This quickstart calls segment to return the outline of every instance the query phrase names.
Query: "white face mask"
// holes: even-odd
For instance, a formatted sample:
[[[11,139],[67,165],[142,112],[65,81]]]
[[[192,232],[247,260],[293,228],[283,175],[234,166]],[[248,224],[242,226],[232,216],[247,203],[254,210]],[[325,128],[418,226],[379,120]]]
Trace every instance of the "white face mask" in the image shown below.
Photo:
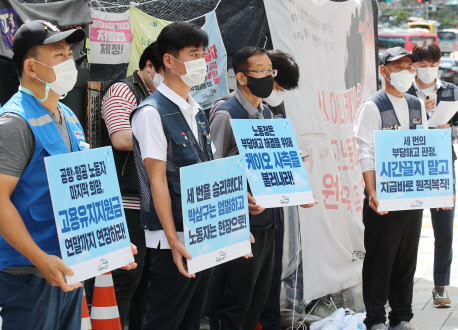
[[[47,91],[48,92],[49,88],[61,96],[71,91],[76,83],[78,73],[73,58],[53,66],[49,66],[47,65],[32,59],[35,62],[45,66],[53,69],[56,77],[55,81],[50,83],[42,80],[35,76],[35,78],[45,83]]]
[[[273,90],[269,97],[263,99],[263,101],[267,103],[269,106],[276,107],[280,105],[284,100],[286,92],[286,91]]]
[[[388,69],[385,70],[389,73],[390,73],[391,80],[387,78],[386,78],[391,84],[395,89],[402,93],[404,93],[410,88],[412,84],[414,79],[414,74],[407,70],[403,70],[399,72],[395,72],[391,73]]]
[[[151,79],[150,73],[149,76],[156,90],[160,84],[163,80],[164,79],[162,75],[161,75],[157,72],[156,71],[154,78],[155,79]]]
[[[418,78],[425,84],[431,84],[437,78],[438,74],[439,67],[430,67],[420,68],[416,68]]]
[[[207,67],[204,58],[189,61],[185,62],[181,62],[172,56],[172,58],[179,62],[184,64],[187,73],[184,75],[179,74],[179,73],[172,69],[172,71],[181,76],[181,78],[185,84],[191,87],[199,85],[204,82],[207,75]]]

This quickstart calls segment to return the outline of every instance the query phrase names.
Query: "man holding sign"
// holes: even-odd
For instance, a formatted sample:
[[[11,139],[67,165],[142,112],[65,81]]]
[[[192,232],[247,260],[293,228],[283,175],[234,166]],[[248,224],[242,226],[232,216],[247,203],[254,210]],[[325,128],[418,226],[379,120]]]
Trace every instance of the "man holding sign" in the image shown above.
[[[407,93],[418,97],[425,102],[425,107],[427,112],[428,118],[432,118],[435,112],[437,105],[442,101],[458,101],[458,88],[456,85],[442,81],[438,77],[438,72],[441,59],[441,51],[438,45],[430,41],[422,41],[414,46],[412,53],[419,57],[419,61],[414,64],[417,72],[417,76],[414,83]],[[453,239],[453,227],[455,212],[455,208],[449,210],[445,210],[432,208],[430,210],[435,239],[434,266],[434,275],[433,302],[435,307],[451,307],[451,302],[445,287],[450,285],[450,281],[451,265],[453,257],[452,247]],[[458,108],[456,108],[455,113],[448,122],[442,122],[435,128],[447,128],[451,129],[452,139],[456,139],[458,135]],[[457,158],[452,145],[452,165]],[[454,165],[453,167],[453,175],[455,179]]]
[[[238,259],[219,266],[219,283],[215,283],[221,291],[218,309],[218,315],[222,329],[254,329],[258,321],[269,293],[273,273],[275,249],[275,230],[283,218],[282,208],[278,207],[267,208],[262,214],[250,216],[250,228],[256,242],[253,248],[254,258],[249,260]],[[272,69],[272,63],[265,49],[254,47],[245,47],[237,52],[232,59],[232,64],[237,80],[237,89],[234,96],[217,108],[211,120],[211,131],[214,137],[216,148],[215,158],[223,158],[239,154],[239,150],[231,123],[231,119],[243,119],[243,123],[247,122],[246,119],[272,119],[273,115],[268,107],[262,103],[262,99],[268,97],[272,92],[274,85],[274,80],[277,70]],[[311,203],[303,207],[309,207],[315,204]],[[299,165],[300,158],[296,157]],[[234,282],[232,278],[239,278]]]
[[[180,168],[186,166],[213,160],[213,154],[208,123],[204,112],[189,94],[191,87],[202,84],[206,77],[205,50],[208,44],[208,35],[193,23],[177,22],[165,27],[158,36],[157,45],[165,69],[164,80],[159,86],[156,92],[143,101],[131,114],[131,122],[133,133],[133,146],[141,190],[141,223],[145,231],[146,245],[149,250],[149,258],[150,266],[146,313],[143,322],[143,329],[199,329],[205,299],[209,289],[212,269],[204,270],[196,274],[189,274],[185,259],[192,259],[184,244],[182,203],[180,185]]]
[[[374,131],[379,130],[427,128],[426,114],[423,102],[417,98],[404,93],[410,88],[414,78],[412,64],[419,59],[416,55],[411,54],[401,47],[389,48],[381,57],[380,73],[385,78],[385,90],[380,90],[363,103],[358,111],[354,129],[360,161],[366,188],[363,212],[363,220],[365,227],[365,235],[364,239],[366,252],[363,268],[363,296],[367,314],[364,322],[368,329],[386,329],[385,303],[388,299],[391,307],[389,329],[412,329],[410,322],[413,316],[412,309],[413,282],[416,265],[423,209],[386,212],[377,212],[378,202],[376,193],[375,152]]]
[[[1,110],[0,123],[0,303],[4,329],[56,329],[64,325],[70,329],[80,329],[83,290],[81,282],[70,286],[65,282],[64,275],[73,276],[73,271],[62,261],[44,162],[44,157],[87,149],[83,130],[77,118],[70,109],[58,101],[63,95],[72,90],[77,78],[77,72],[69,44],[82,41],[85,37],[84,31],[79,29],[62,32],[47,21],[32,21],[26,23],[18,30],[13,42],[13,59],[16,64],[21,83],[19,90]]]

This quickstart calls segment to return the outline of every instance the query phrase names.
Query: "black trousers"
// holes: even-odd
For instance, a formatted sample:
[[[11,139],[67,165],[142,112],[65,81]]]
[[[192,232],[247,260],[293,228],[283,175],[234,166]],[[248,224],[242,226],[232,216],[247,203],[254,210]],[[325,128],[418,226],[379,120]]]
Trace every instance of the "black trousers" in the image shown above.
[[[209,269],[196,273],[196,278],[189,279],[180,274],[173,260],[171,249],[148,249],[150,265],[149,266],[149,278],[147,292],[147,301],[146,312],[143,321],[142,329],[147,330],[198,330],[200,327],[200,321],[204,308],[210,285],[213,269]]]
[[[119,311],[122,327],[124,326],[129,308],[134,312],[130,314],[129,321],[129,330],[138,330],[142,320],[145,309],[144,304],[146,292],[145,285],[138,287],[144,268],[145,256],[146,250],[145,235],[140,223],[140,210],[128,209],[124,209],[129,234],[131,242],[137,246],[138,253],[134,257],[137,264],[137,268],[133,270],[127,270],[119,269],[112,271],[115,293]]]
[[[275,231],[275,249],[274,266],[272,282],[267,300],[259,320],[263,330],[281,330],[281,323],[280,300],[281,286],[282,264],[283,251],[284,233],[284,221],[280,221]]]
[[[364,202],[363,215],[363,221],[365,226],[364,241],[366,252],[363,267],[363,297],[367,314],[364,322],[368,329],[375,324],[384,323],[386,319],[385,304],[388,298],[391,309],[389,316],[390,324],[394,326],[403,321],[410,321],[413,315],[411,306],[412,302],[414,278],[417,260],[418,247],[420,236],[423,210],[392,211],[385,215],[380,216],[369,207],[367,197]]]
[[[218,316],[222,330],[254,330],[256,326],[270,291],[271,284],[274,265],[274,251],[275,247],[274,228],[260,230],[252,229],[251,232],[255,238],[255,242],[252,246],[252,252],[254,257],[249,259],[239,258],[226,263],[219,266],[219,274],[220,280],[219,287],[221,291]]]
[[[434,258],[434,286],[446,286],[450,285],[451,266],[453,257],[453,252],[452,248],[453,240],[453,227],[455,212],[455,207],[451,210],[442,210],[430,209],[431,213],[431,219],[434,232],[435,241]]]

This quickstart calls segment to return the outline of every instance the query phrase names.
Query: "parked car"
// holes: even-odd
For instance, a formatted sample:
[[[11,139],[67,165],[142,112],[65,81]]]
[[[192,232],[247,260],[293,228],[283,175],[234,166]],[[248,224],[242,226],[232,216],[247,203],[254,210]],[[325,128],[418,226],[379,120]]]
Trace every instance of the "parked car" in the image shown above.
[[[439,78],[444,81],[448,82],[453,83],[458,86],[458,59],[451,58],[447,57],[442,57],[441,59],[441,63],[439,69]]]

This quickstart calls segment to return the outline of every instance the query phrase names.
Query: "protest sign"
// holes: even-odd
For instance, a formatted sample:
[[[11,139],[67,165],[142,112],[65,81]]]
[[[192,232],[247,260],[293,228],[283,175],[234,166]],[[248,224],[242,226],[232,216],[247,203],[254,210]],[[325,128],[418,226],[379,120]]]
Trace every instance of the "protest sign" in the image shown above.
[[[206,52],[205,60],[207,67],[207,76],[204,82],[200,85],[192,87],[190,93],[194,100],[204,108],[210,108],[220,99],[229,94],[227,83],[227,55],[218,24],[215,10],[205,15],[206,21],[202,28],[207,34],[209,38],[209,43]]]
[[[279,49],[294,56],[300,71],[299,88],[288,92],[285,99],[286,117],[291,119],[301,150],[310,155],[305,163],[308,178],[319,204],[309,209],[299,208],[299,217],[294,220],[300,223],[302,253],[303,273],[302,290],[298,290],[298,299],[309,301],[360,284],[364,254],[364,227],[361,219],[364,197],[364,182],[361,172],[353,127],[358,107],[377,90],[377,58],[374,15],[373,1],[369,0],[325,1],[296,0],[292,1],[264,0],[267,17],[274,49]],[[283,268],[283,277],[295,279],[295,268]],[[319,249],[316,248],[316,237],[331,238],[323,241]],[[314,143],[303,144],[304,138],[315,139]],[[286,241],[285,249],[297,250]],[[329,265],[333,267],[334,271],[329,271]]]
[[[430,130],[418,129],[416,130],[385,130],[375,131],[376,169],[376,184],[377,198],[379,202],[378,211],[408,210],[415,209],[453,207],[453,171],[451,151],[451,134],[449,129],[440,129]]]
[[[314,199],[291,123],[289,119],[262,120],[258,119],[231,119],[232,127],[240,154],[244,154],[247,165],[247,175],[252,193],[258,205],[268,208],[314,203]]]
[[[186,249],[192,255],[192,260],[187,261],[189,274],[195,273],[251,253],[247,192],[246,169],[244,157],[239,155],[231,157],[180,168],[184,232]]]
[[[91,9],[91,15],[93,22],[90,26],[90,62],[96,64],[113,64],[128,63],[130,58],[132,38],[132,28],[129,11],[122,13],[111,13],[103,12]]]
[[[134,261],[119,188],[113,155],[111,147],[105,147],[82,152],[62,154],[45,158],[45,162],[59,241],[63,261],[74,271],[74,276],[65,278],[69,285],[124,266]]]

